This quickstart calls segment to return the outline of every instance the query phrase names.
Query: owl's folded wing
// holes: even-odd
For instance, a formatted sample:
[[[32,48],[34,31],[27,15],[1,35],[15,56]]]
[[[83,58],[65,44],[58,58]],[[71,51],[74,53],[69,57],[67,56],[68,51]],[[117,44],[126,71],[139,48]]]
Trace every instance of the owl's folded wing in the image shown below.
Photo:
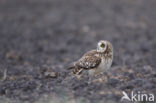
[[[98,67],[101,62],[101,58],[97,56],[91,55],[93,56],[84,56],[75,64],[78,66],[85,69],[90,69]]]

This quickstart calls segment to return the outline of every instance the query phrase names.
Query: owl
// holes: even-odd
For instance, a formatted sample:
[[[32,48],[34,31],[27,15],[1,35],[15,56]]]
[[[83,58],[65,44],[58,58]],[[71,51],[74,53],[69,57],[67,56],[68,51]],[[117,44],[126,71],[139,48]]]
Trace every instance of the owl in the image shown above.
[[[103,40],[102,40],[97,43],[97,49],[89,51],[82,56],[78,61],[72,63],[72,64],[69,68],[69,69],[73,69],[73,73],[77,75],[80,75],[83,71],[87,71],[89,75],[94,75],[98,74],[96,75],[103,73],[111,67],[113,59],[113,49],[112,45],[109,41]]]

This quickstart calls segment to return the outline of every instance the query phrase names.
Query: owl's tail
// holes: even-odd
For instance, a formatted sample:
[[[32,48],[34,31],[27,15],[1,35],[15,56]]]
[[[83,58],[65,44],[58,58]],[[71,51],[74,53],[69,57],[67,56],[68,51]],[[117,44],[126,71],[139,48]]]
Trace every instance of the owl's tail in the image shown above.
[[[82,73],[83,69],[83,68],[76,66],[73,71],[73,74],[80,75]]]
[[[84,69],[76,65],[76,62],[74,62],[70,64],[67,68],[69,70],[73,69],[72,72],[74,74],[78,75],[82,73],[83,70]]]

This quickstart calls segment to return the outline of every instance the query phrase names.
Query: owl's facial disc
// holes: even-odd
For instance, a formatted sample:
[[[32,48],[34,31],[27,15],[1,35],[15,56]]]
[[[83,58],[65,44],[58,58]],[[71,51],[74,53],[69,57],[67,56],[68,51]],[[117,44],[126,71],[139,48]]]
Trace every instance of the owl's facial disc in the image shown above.
[[[107,46],[107,42],[105,41],[100,41],[97,46],[97,52],[98,52],[102,53],[106,51]]]

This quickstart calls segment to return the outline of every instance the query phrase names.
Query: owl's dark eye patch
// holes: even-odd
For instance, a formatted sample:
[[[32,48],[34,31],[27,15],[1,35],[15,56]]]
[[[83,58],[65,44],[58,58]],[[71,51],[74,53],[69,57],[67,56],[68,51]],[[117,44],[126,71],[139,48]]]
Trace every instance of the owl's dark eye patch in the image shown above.
[[[102,43],[100,46],[103,48],[105,47],[105,44]]]

